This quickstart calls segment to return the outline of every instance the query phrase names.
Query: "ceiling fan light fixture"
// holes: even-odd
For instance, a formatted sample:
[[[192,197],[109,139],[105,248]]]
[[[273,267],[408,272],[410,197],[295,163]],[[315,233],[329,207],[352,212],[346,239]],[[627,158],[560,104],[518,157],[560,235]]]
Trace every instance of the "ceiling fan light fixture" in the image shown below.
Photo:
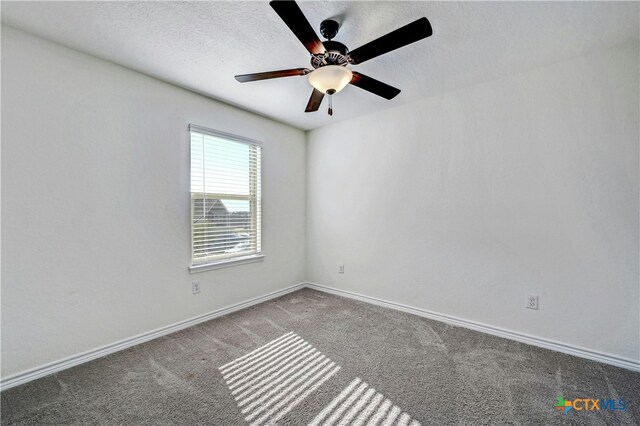
[[[314,88],[323,93],[333,94],[342,90],[352,79],[353,75],[351,70],[343,66],[335,65],[327,65],[316,69],[308,75],[308,81]]]

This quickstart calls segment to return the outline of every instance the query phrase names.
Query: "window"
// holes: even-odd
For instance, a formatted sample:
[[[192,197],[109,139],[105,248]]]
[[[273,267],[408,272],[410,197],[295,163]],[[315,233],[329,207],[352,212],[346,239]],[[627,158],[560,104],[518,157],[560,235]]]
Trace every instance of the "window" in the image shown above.
[[[261,144],[244,138],[196,126],[190,124],[191,156],[191,210],[192,272],[200,270],[259,260],[263,258],[261,251]]]

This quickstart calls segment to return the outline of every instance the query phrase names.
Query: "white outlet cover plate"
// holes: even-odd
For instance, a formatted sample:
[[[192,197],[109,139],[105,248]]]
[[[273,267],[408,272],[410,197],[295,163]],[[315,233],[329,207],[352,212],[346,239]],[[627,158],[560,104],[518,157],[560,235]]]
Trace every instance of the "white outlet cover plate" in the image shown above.
[[[526,308],[531,309],[537,310],[538,308],[538,296],[536,295],[527,295],[525,305]]]

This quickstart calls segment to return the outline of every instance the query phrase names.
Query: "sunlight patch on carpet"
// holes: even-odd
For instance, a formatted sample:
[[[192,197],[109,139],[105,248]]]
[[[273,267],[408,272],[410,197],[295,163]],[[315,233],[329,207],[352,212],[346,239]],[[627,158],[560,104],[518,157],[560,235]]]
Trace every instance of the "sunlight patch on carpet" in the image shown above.
[[[276,424],[324,383],[336,374],[341,368],[295,333],[290,332],[220,367],[220,371],[245,420],[255,426]],[[313,419],[309,426],[354,425],[387,426],[393,425],[404,426],[419,426],[420,424],[374,389],[357,377]]]
[[[339,371],[341,368],[292,331],[271,342],[221,367],[220,371],[247,421],[254,425],[275,424],[325,382]]]
[[[401,426],[420,426],[421,424],[394,404],[382,394],[364,382],[360,378],[356,378],[329,404],[312,420],[309,426],[347,425],[386,426],[394,425]]]

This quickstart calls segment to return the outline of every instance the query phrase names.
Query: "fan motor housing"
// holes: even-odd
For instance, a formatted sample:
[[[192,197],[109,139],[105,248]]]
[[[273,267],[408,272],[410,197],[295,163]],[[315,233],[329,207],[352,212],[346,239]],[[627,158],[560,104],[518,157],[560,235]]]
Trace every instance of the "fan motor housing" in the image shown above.
[[[322,42],[326,50],[323,54],[312,55],[310,61],[313,68],[317,68],[328,65],[338,65],[343,66],[348,64],[348,49],[344,44],[330,40]]]

